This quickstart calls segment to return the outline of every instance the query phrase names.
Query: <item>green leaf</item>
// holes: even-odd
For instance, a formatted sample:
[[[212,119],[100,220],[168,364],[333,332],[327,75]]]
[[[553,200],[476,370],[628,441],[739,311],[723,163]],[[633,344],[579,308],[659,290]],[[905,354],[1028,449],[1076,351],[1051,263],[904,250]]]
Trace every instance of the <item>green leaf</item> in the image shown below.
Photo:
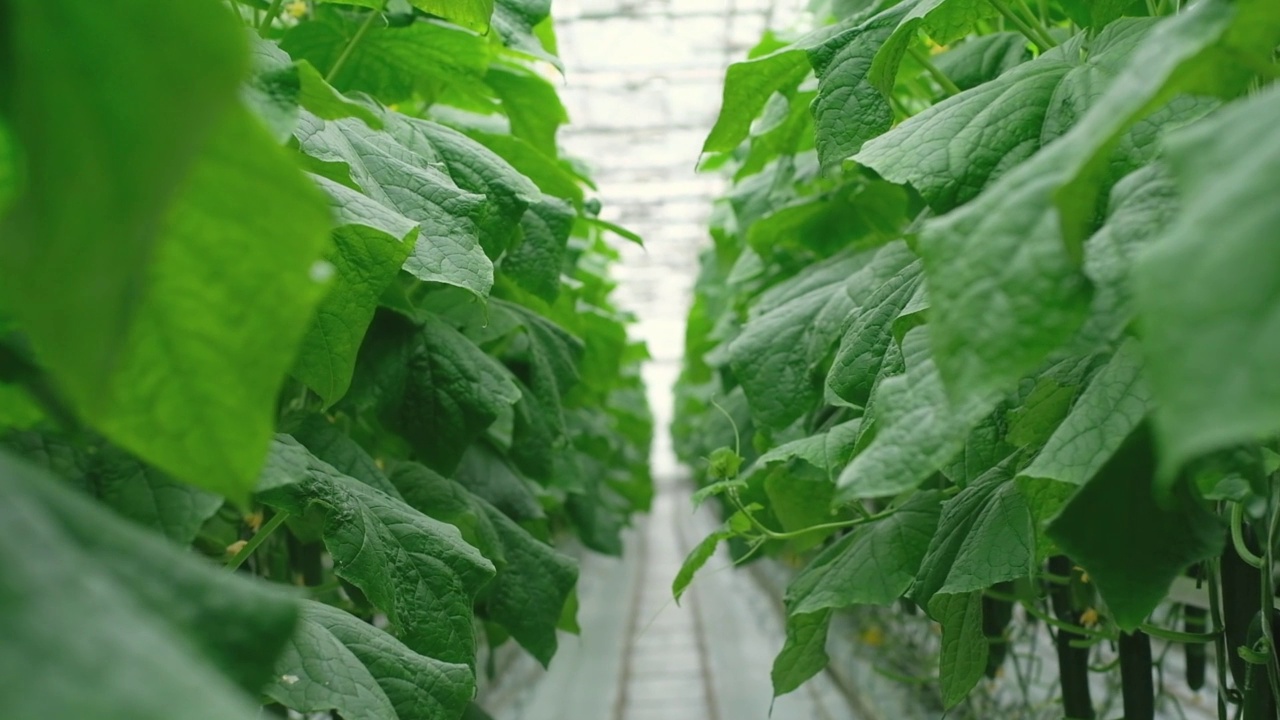
[[[1239,71],[1236,61],[1221,61],[1224,52],[1257,57],[1266,42],[1267,54],[1280,36],[1266,38],[1274,18],[1262,19],[1262,5],[1253,1],[1240,4],[1207,1],[1176,17],[1161,20],[1134,52],[1131,61],[1072,129],[989,186],[977,199],[925,225],[918,242],[932,301],[931,336],[943,378],[954,401],[1009,388],[1080,328],[1089,310],[1089,286],[1079,267],[1081,244],[1093,224],[1098,193],[1105,178],[1109,151],[1120,134],[1161,100],[1183,89],[1197,88],[1196,78],[1215,73],[1225,82],[1214,87],[1222,92]],[[1259,23],[1265,30],[1257,36],[1229,33],[1234,21]]]
[[[895,128],[865,143],[853,158],[894,182],[911,183],[935,211],[941,213],[975,198],[989,182],[1031,156],[1039,149],[1044,125],[1062,82],[1086,51],[1075,41],[1058,47],[978,87],[946,99],[905,120]]]
[[[492,20],[493,28],[506,46],[511,49],[548,62],[563,72],[563,66],[556,54],[557,50],[550,21],[551,11],[551,0],[495,0],[494,14]]]
[[[158,532],[181,547],[190,545],[205,522],[223,506],[224,500],[220,497],[174,480],[141,462],[120,448],[101,442],[78,443],[66,436],[48,432],[27,431],[8,434],[0,441],[0,445],[45,468],[96,498],[119,515]]]
[[[321,414],[310,414],[302,417],[291,418],[282,423],[281,430],[287,433],[318,459],[330,465],[340,473],[360,481],[369,486],[398,499],[402,499],[396,487],[386,476],[375,461],[360,445],[341,430],[333,421]]]
[[[508,459],[498,454],[483,443],[477,443],[468,448],[453,477],[470,492],[501,510],[506,515],[527,528],[544,528],[548,516],[534,491],[535,485],[515,471],[509,463]]]
[[[297,614],[296,602],[263,585],[249,582],[207,564],[116,517],[72,491],[44,471],[0,453],[0,560],[1,631],[6,640],[0,651],[0,669],[8,686],[0,705],[0,714],[15,720],[92,717],[107,720],[247,720],[258,716],[255,692],[270,676],[273,662],[293,630]]]
[[[1123,344],[1111,359],[1093,377],[1070,411],[1029,466],[1019,474],[1024,477],[1052,480],[1078,486],[1088,482],[1103,467],[1124,441],[1145,418],[1151,407],[1151,401],[1136,340]]]
[[[804,414],[821,396],[821,364],[839,336],[852,304],[843,287],[847,277],[869,259],[869,255],[852,255],[847,253],[832,258],[789,281],[776,286],[761,297],[751,311],[744,329],[729,347],[730,363],[750,402],[753,420],[766,427],[782,429]]]
[[[481,243],[489,257],[496,259],[508,245],[528,207],[543,198],[533,182],[519,173],[498,155],[465,135],[442,125],[388,112],[384,116],[390,133],[408,148],[425,157],[439,157],[452,179],[462,189],[482,196],[485,201],[485,210],[477,219]]]
[[[999,582],[1030,577],[1035,570],[1037,558],[1034,521],[1026,499],[1013,481],[1010,468],[998,466],[974,482],[944,504],[937,531],[931,541],[912,589],[912,598],[927,608],[936,596],[961,594],[989,587]]]
[[[1093,283],[1094,290],[1090,317],[1071,347],[1082,352],[1091,352],[1100,347],[1111,347],[1122,340],[1126,329],[1134,320],[1132,267],[1135,257],[1168,226],[1178,209],[1177,191],[1164,163],[1156,163],[1131,173],[1120,180],[1111,191],[1106,222],[1085,244],[1085,274]]]
[[[277,437],[258,492],[260,502],[297,517],[316,512],[323,518],[323,540],[333,558],[334,573],[362,590],[377,608],[386,614],[394,633],[417,653],[451,663],[474,663],[476,649],[472,608],[477,593],[494,575],[494,566],[461,538],[457,528],[425,516],[401,501],[342,474],[316,458],[289,436]]]
[[[532,205],[525,211],[520,224],[523,238],[503,259],[501,270],[524,289],[549,303],[554,303],[560,291],[561,274],[564,268],[566,246],[576,216],[571,206],[563,201],[547,199]]]
[[[576,207],[581,207],[584,200],[583,190],[580,184],[583,180],[563,164],[544,154],[522,139],[507,135],[470,131],[468,135],[495,153],[508,163],[520,174],[532,181],[542,193],[568,200]]]
[[[387,133],[373,131],[361,121],[350,119],[325,121],[304,112],[295,134],[304,153],[322,162],[345,164],[349,177],[329,177],[345,185],[352,183],[377,204],[358,207],[366,222],[373,222],[376,216],[379,227],[399,229],[395,217],[379,216],[374,212],[379,204],[419,224],[420,235],[403,267],[419,279],[462,287],[484,297],[493,285],[493,267],[482,248],[478,219],[485,214],[486,197],[459,187],[452,178],[438,167],[438,155],[429,151],[424,155],[401,144]]]
[[[554,158],[558,153],[556,138],[558,128],[569,121],[569,117],[558,96],[555,86],[532,69],[511,63],[494,63],[489,69],[484,81],[496,94],[510,122],[511,135],[524,140],[546,156]]]
[[[857,437],[861,428],[861,419],[855,419],[833,426],[829,430],[786,443],[770,450],[755,460],[755,467],[766,467],[772,464],[795,460],[800,460],[823,472],[833,482],[837,471],[843,469],[853,454]]]
[[[818,96],[813,105],[819,158],[824,166],[834,165],[856,153],[864,142],[888,130],[893,122],[893,112],[888,99],[893,89],[901,60],[918,29],[924,25],[942,44],[963,37],[976,22],[994,13],[990,5],[980,0],[909,0],[884,10],[862,23],[810,51],[809,58],[819,78]]]
[[[886,367],[886,358],[894,338],[894,325],[920,285],[922,265],[904,243],[894,243],[883,247],[869,264],[849,278],[847,289],[852,294],[855,288],[859,296],[853,298],[857,306],[844,332],[826,379],[826,386],[842,399],[856,405],[865,405]]]
[[[843,502],[858,498],[887,496],[915,488],[954,457],[963,447],[970,432],[996,405],[1000,397],[992,394],[967,399],[963,404],[953,405],[948,398],[933,357],[929,357],[924,328],[915,328],[904,337],[902,345],[908,363],[906,373],[883,380],[874,397],[873,418],[878,426],[871,444],[854,457],[838,478],[836,501]]]
[[[237,500],[245,498],[254,484],[272,434],[276,411],[276,396],[323,290],[328,267],[318,261],[328,234],[329,220],[324,198],[245,112],[226,114],[163,223],[162,241],[150,259],[146,292],[136,304],[127,340],[110,373],[95,374],[97,398],[108,396],[105,406],[76,395],[83,411],[107,437],[174,477]],[[246,298],[253,298],[253,313],[244,312]]]
[[[484,32],[488,30],[494,9],[494,0],[409,0],[413,6],[423,11],[443,18],[459,25],[478,32]]]
[[[916,576],[939,521],[942,492],[930,490],[915,493],[889,517],[855,530],[824,550],[791,581],[785,597],[789,615],[808,614],[827,609],[841,609],[859,604],[888,606],[905,593]]]
[[[937,596],[930,607],[930,612],[942,624],[942,645],[940,657],[940,680],[944,707],[949,709],[962,701],[977,684],[984,674],[989,648],[982,630],[982,591],[974,591],[969,593]]]
[[[488,40],[482,36],[457,26],[435,21],[419,20],[402,27],[390,27],[376,21],[364,34],[359,43],[355,43],[342,66],[330,81],[341,92],[365,92],[385,103],[396,103],[408,100],[418,93],[433,94],[446,84],[481,80],[487,70],[490,54]],[[280,45],[295,60],[305,60],[321,72],[328,74],[351,43],[364,19],[348,21],[342,13],[326,10],[317,12],[313,20],[300,23],[287,31]]]
[[[251,41],[252,75],[241,91],[246,104],[272,131],[277,141],[283,143],[293,134],[300,116],[300,107],[323,119],[357,117],[374,129],[383,127],[380,118],[367,107],[345,97],[329,84],[307,60],[301,60],[296,63],[274,42],[252,35]]]
[[[475,690],[475,682],[467,665],[446,663],[419,655],[388,634],[346,612],[315,602],[303,601],[300,621],[291,641],[277,662],[274,682],[262,691],[269,698],[299,712],[337,711],[344,717],[357,717],[372,720],[430,720],[457,717],[468,704]]]
[[[1163,505],[1156,501],[1155,474],[1156,457],[1149,425],[1143,424],[1133,431],[1100,471],[1074,495],[1048,528],[1049,537],[1091,576],[1119,628],[1128,632],[1137,628],[1166,596],[1174,579],[1183,574],[1191,564],[1220,554],[1224,536],[1222,523],[1196,500],[1185,482],[1175,486],[1173,496]]]
[[[721,541],[732,537],[737,533],[726,523],[724,527],[718,529],[699,542],[687,556],[683,562],[672,583],[672,595],[678,606],[680,599],[693,580],[696,574],[714,554]]]
[[[224,500],[218,496],[188,485],[179,483],[153,468],[149,467],[118,448],[108,446],[101,449],[94,458],[92,480],[95,494],[105,504],[127,518],[158,531],[177,544],[184,546],[190,545],[204,523],[222,507]]]
[[[1280,93],[1275,88],[1228,106],[1209,118],[1168,137],[1167,156],[1183,201],[1182,210],[1140,258],[1135,269],[1136,300],[1142,316],[1143,342],[1157,408],[1155,417],[1163,468],[1171,472],[1192,457],[1237,443],[1268,438],[1280,430],[1280,384],[1271,370],[1280,353],[1276,330],[1280,307],[1274,299],[1280,288],[1270,268],[1280,257],[1271,247],[1280,213],[1264,192],[1280,180],[1280,152],[1267,121],[1280,107]],[[1214,177],[1225,167],[1231,168],[1230,178]]]
[[[527,650],[546,668],[557,650],[556,630],[564,607],[577,582],[578,570],[574,561],[533,536],[497,509],[477,499],[498,534],[506,562],[484,594],[483,608],[489,618],[504,626],[516,641]]]
[[[0,117],[0,220],[4,217],[9,205],[18,194],[20,189],[22,173],[20,159],[20,152],[8,122]]]
[[[760,115],[772,93],[798,85],[811,71],[803,47],[789,46],[764,56],[734,63],[726,71],[721,109],[715,124],[704,142],[702,153],[707,153],[732,151],[747,138],[753,120]]]
[[[349,387],[359,349],[383,291],[395,278],[411,252],[418,234],[417,223],[347,187],[316,175],[316,181],[329,195],[338,226],[333,232],[334,249],[327,255],[336,275],[327,293],[316,309],[311,326],[303,340],[293,372],[294,376],[319,394],[327,406],[342,398]]]
[[[798,689],[803,683],[826,667],[829,659],[825,649],[832,611],[821,611],[815,613],[799,615],[791,615],[787,618],[784,645],[774,661],[771,671],[774,698]]]
[[[481,500],[456,481],[449,479],[418,463],[404,462],[396,464],[389,477],[398,492],[410,506],[427,515],[457,527],[468,544],[476,548],[501,571],[507,563],[500,537]]]
[[[931,58],[935,65],[961,90],[968,90],[994,80],[1030,59],[1031,54],[1026,37],[1018,32],[998,32],[971,38]]]
[[[153,256],[165,242],[166,216],[199,156],[235,104],[239,84],[248,69],[245,35],[217,1],[199,0],[157,7],[144,0],[129,0],[110,6],[65,0],[24,0],[9,4],[5,22],[7,53],[1,82],[6,88],[7,146],[21,149],[25,158],[23,191],[0,229],[0,269],[7,280],[0,286],[0,298],[22,326],[58,385],[84,409],[98,412],[111,405],[111,387],[104,382],[128,351],[129,332],[140,309],[140,289],[150,285]],[[111,238],[111,242],[86,242],[85,238]],[[128,102],[121,102],[120,90],[128,88]]]

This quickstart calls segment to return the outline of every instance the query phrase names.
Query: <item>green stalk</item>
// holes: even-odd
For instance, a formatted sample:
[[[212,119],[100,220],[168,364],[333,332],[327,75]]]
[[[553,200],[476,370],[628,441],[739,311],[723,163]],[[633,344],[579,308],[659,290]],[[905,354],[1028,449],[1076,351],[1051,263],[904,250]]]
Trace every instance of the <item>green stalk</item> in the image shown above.
[[[282,525],[289,515],[284,512],[278,512],[259,529],[254,535],[226,564],[227,570],[236,571],[276,529]]]
[[[1273,616],[1275,589],[1273,573],[1274,563],[1274,549],[1280,527],[1280,508],[1276,508],[1276,494],[1274,483],[1268,498],[1268,509],[1270,513],[1266,545],[1263,549],[1262,586],[1262,629],[1268,648],[1266,665],[1275,706],[1280,708],[1280,662],[1277,658],[1277,650],[1273,643],[1274,636]]]
[[[348,43],[325,77],[325,81],[331,83],[333,82],[337,74],[345,64],[356,47],[371,27],[375,20],[379,17],[380,13],[376,11],[371,11],[365,21],[359,28],[355,34]]]
[[[1232,542],[1239,557],[1247,564],[1255,568],[1262,568],[1264,560],[1252,552],[1245,541],[1243,535],[1243,520],[1244,508],[1243,504],[1238,502],[1233,505],[1230,526]]]
[[[283,4],[283,0],[272,0],[272,3],[269,7],[265,15],[260,21],[257,26],[257,30],[261,33],[265,29],[270,26],[279,15]]]
[[[1021,9],[1026,20],[1033,31],[1038,35],[1040,39],[1050,47],[1056,47],[1057,45],[1050,34],[1048,29],[1026,3],[1025,0],[1011,0],[1015,3],[1014,10]]]
[[[987,0],[991,5],[1011,24],[1029,40],[1039,48],[1040,52],[1044,52],[1055,46],[1051,41],[1045,42],[1046,38],[1037,36],[1036,31],[1021,18],[1002,0]]]
[[[917,48],[908,46],[908,52],[929,74],[949,96],[957,95],[963,91],[942,71],[936,65],[931,62],[928,55],[924,53]]]
[[[1227,720],[1227,705],[1226,696],[1228,685],[1228,663],[1222,659],[1227,657],[1227,643],[1224,631],[1216,636],[1214,643],[1215,660],[1214,664],[1217,675],[1217,703],[1219,720]],[[1221,606],[1219,572],[1219,559],[1213,559],[1205,563],[1205,570],[1208,585],[1210,617],[1214,627],[1224,628]]]

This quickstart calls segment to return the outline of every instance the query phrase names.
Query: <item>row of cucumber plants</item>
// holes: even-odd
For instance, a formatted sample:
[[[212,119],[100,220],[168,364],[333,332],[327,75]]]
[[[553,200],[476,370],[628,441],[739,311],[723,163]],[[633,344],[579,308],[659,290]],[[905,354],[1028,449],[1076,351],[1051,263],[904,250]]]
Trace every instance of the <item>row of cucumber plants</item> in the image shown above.
[[[786,590],[787,637],[771,673],[776,695],[794,690],[825,667],[832,613],[857,606],[887,606],[927,615],[941,627],[936,672],[926,685],[948,718],[975,713],[975,691],[1016,682],[1004,668],[1009,638],[1033,622],[1053,633],[1060,679],[1044,696],[1024,697],[1017,717],[1099,718],[1109,705],[1097,688],[1115,685],[1126,720],[1149,720],[1206,686],[1219,717],[1273,718],[1280,701],[1274,562],[1280,535],[1280,374],[1280,248],[1274,241],[1280,218],[1279,6],[1271,0],[831,0],[814,13],[831,21],[801,37],[771,33],[726,75],[723,108],[705,144],[702,164],[733,179],[714,211],[687,333],[687,357],[678,386],[675,438],[682,460],[706,469],[697,502],[716,497],[728,520],[692,552],[674,587],[677,597],[721,541],[740,558],[784,555],[803,565]]]
[[[559,153],[556,43],[548,0],[267,0],[85,3],[78,0],[0,1],[0,510],[0,715],[8,719],[226,720],[309,715],[376,720],[448,720],[486,717],[475,701],[478,651],[514,642],[545,665],[557,650],[557,631],[576,631],[576,562],[564,545],[619,554],[621,530],[652,495],[646,460],[652,428],[638,371],[646,349],[627,338],[628,316],[611,303],[611,242],[638,237],[601,219],[584,167]]]

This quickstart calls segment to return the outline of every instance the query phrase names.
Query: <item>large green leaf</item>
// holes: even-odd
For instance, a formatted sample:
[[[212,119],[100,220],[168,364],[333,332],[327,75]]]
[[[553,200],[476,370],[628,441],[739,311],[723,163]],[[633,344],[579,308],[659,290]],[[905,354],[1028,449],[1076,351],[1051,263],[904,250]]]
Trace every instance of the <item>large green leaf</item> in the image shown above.
[[[435,317],[427,317],[420,326],[386,312],[375,325],[361,352],[362,369],[358,369],[350,401],[359,408],[372,408],[387,428],[399,433],[413,445],[424,463],[443,473],[452,473],[469,445],[522,396],[507,369],[448,324]]]
[[[1104,87],[1118,65],[1127,59],[1153,22],[1143,19],[1111,25],[1091,40],[1083,34],[996,79],[938,103],[865,144],[853,159],[876,170],[889,180],[912,184],[936,212],[944,212],[977,196],[989,182],[1034,154],[1049,139],[1052,127],[1066,124],[1087,107],[1096,86]]]
[[[476,648],[472,608],[477,593],[494,575],[494,566],[462,538],[457,529],[418,512],[401,501],[345,475],[315,457],[289,436],[280,436],[275,440],[257,497],[265,504],[297,517],[316,512],[323,518],[323,537],[337,575],[361,589],[376,607],[386,614],[394,633],[417,653],[450,663],[474,664]]]
[[[703,153],[731,151],[747,138],[753,120],[760,115],[771,95],[775,92],[796,86],[811,72],[803,47],[789,46],[769,54],[730,65],[726,73],[721,110],[716,122],[705,141],[702,149]]]
[[[983,633],[982,612],[982,591],[951,595],[939,595],[930,610],[942,627],[942,643],[939,661],[939,673],[944,706],[951,709],[966,697],[982,677],[987,664],[988,643]]]
[[[571,206],[567,203],[549,198],[532,205],[525,211],[520,223],[523,238],[508,253],[502,263],[501,270],[525,290],[551,303],[555,302],[560,290],[561,275],[564,269],[566,245],[576,216]]]
[[[384,115],[390,133],[408,148],[426,157],[438,157],[453,180],[462,189],[483,196],[486,210],[477,219],[481,243],[489,257],[496,259],[508,245],[527,208],[541,199],[541,194],[533,182],[519,173],[498,155],[465,135],[442,125],[389,112]]]
[[[328,406],[345,395],[350,383],[359,349],[383,291],[397,275],[413,249],[419,230],[416,222],[352,189],[317,175],[316,180],[329,196],[338,227],[333,231],[334,248],[327,257],[335,269],[333,283],[316,310],[311,326],[303,339],[293,371],[294,376],[317,392]]]
[[[9,434],[0,443],[82,489],[118,514],[162,534],[181,547],[190,545],[206,521],[225,503],[221,497],[184,483],[178,482],[110,444],[95,442],[80,444],[67,437],[45,432],[29,431]]]
[[[548,62],[563,71],[562,65],[556,54],[557,50],[554,33],[550,26],[551,0],[495,0],[492,22],[493,28],[506,46],[511,49]]]
[[[530,652],[544,667],[549,664],[557,649],[556,631],[565,605],[576,585],[578,574],[576,562],[537,539],[493,506],[476,498],[497,533],[506,562],[485,592],[482,607],[489,618],[505,627],[520,645]]]
[[[23,0],[8,4],[4,28],[6,55],[0,70],[6,90],[6,119],[12,142],[25,156],[23,193],[1,229],[0,268],[6,278],[0,294],[34,344],[59,385],[87,411],[101,411],[111,405],[111,387],[102,381],[119,365],[152,272],[152,259],[164,241],[165,217],[197,158],[236,100],[238,85],[248,67],[244,35],[219,2],[200,0],[157,7],[144,0],[130,0],[110,6],[66,0]]]
[[[339,472],[393,497],[402,499],[396,487],[387,477],[378,464],[359,444],[340,429],[338,425],[320,413],[285,419],[280,429],[291,436],[318,459],[330,465]]]
[[[486,212],[486,197],[461,188],[440,168],[440,157],[428,149],[425,155],[401,144],[387,133],[374,131],[361,121],[353,119],[326,121],[304,112],[295,134],[304,153],[324,163],[345,165],[345,176],[333,172],[333,167],[317,168],[342,184],[352,183],[377,204],[366,207],[362,215],[369,216],[379,204],[419,224],[420,235],[403,267],[421,280],[463,287],[481,296],[487,295],[493,283],[493,267],[482,250],[479,223]],[[396,227],[394,218],[382,218],[381,227]]]
[[[375,16],[359,42],[354,44],[339,70],[330,80],[337,90],[365,92],[386,103],[404,102],[418,93],[433,94],[446,84],[482,80],[489,62],[489,44],[486,38],[464,28],[437,21],[418,20],[403,27],[390,27]],[[330,74],[364,23],[365,17],[349,17],[326,8],[312,20],[298,24],[287,32],[280,45],[294,59],[307,61],[322,73]]]
[[[770,290],[753,307],[743,331],[729,346],[730,363],[751,404],[752,417],[766,428],[784,428],[805,413],[822,396],[821,379],[826,371],[823,362],[840,335],[853,303],[843,288],[848,276],[871,258],[868,254],[852,255],[847,253],[835,257]]]
[[[151,257],[146,290],[136,307],[126,341],[111,373],[94,378],[111,395],[106,407],[84,407],[89,417],[106,436],[173,476],[232,498],[245,498],[254,483],[273,430],[277,395],[330,271],[319,259],[328,235],[329,217],[324,198],[246,112],[227,113],[183,187],[163,225],[162,241]]]
[[[1003,581],[1030,577],[1036,567],[1035,526],[1031,512],[1008,468],[997,466],[945,503],[938,526],[919,569],[911,595],[921,606],[930,607],[932,599],[939,595],[955,595],[983,589]]]
[[[1164,99],[1181,90],[1201,87],[1207,75],[1223,81],[1214,88],[1227,93],[1241,71],[1236,60],[1224,61],[1224,55],[1261,57],[1270,53],[1280,36],[1274,12],[1264,17],[1263,0],[1242,3],[1204,2],[1175,17],[1161,20],[1134,52],[1131,61],[1071,130],[1004,175],[970,203],[926,225],[919,238],[932,304],[930,330],[939,366],[952,399],[958,401],[995,390],[1005,391],[1080,328],[1089,310],[1089,284],[1080,270],[1081,245],[1093,226],[1099,191],[1107,174],[1109,153],[1119,135]],[[1250,27],[1250,33],[1229,32],[1235,27]]]
[[[880,379],[892,341],[895,323],[919,287],[922,274],[921,262],[900,242],[885,246],[867,266],[849,278],[848,292],[860,294],[853,299],[858,306],[850,318],[827,375],[826,386],[846,402],[865,406],[876,382]]]
[[[105,720],[248,720],[259,716],[255,694],[271,675],[273,662],[293,630],[297,612],[296,602],[265,587],[230,575],[117,518],[37,468],[0,453],[0,488],[6,500],[0,507],[0,609],[0,628],[6,640],[0,650],[0,674],[6,679],[0,714],[13,720],[90,717]]]
[[[445,478],[423,466],[412,463],[404,463],[397,466],[391,477],[410,504],[424,513],[458,527],[466,539],[482,551],[498,568],[493,582],[482,592],[477,607],[488,619],[505,627],[512,637],[544,665],[549,663],[557,648],[556,628],[566,602],[576,583],[577,568],[574,562],[531,534],[491,504],[467,491],[460,483]]]
[[[553,158],[558,155],[556,139],[558,127],[570,120],[557,94],[556,89],[547,79],[532,69],[511,63],[494,63],[485,77],[485,82],[496,94],[509,121],[512,136],[522,139],[547,156]]]
[[[854,531],[827,548],[799,573],[787,588],[786,601],[789,614],[807,614],[831,608],[839,609],[864,604],[888,606],[905,593],[916,576],[938,524],[942,494],[938,491],[917,492],[889,517]]]
[[[494,10],[494,0],[409,0],[413,6],[426,12],[441,17],[457,24],[475,31],[484,32],[489,28],[490,20]]]
[[[810,678],[825,668],[829,660],[826,650],[826,645],[832,611],[825,610],[808,614],[788,616],[786,624],[784,645],[775,659],[771,671],[771,678],[775,697],[794,691]]]
[[[934,361],[928,351],[928,341],[923,328],[915,328],[904,337],[902,345],[907,368],[905,373],[883,380],[873,398],[872,416],[876,424],[875,434],[869,446],[856,455],[837,480],[837,501],[844,501],[859,498],[893,495],[916,487],[960,452],[972,428],[995,407],[1000,397],[992,394],[967,399],[963,404],[953,405],[949,399]]]
[[[1143,342],[1157,405],[1156,422],[1163,462],[1170,471],[1194,456],[1235,443],[1273,437],[1280,428],[1280,385],[1271,369],[1280,356],[1280,283],[1274,270],[1280,260],[1273,241],[1280,212],[1266,191],[1280,181],[1280,143],[1275,142],[1275,127],[1267,121],[1280,111],[1280,92],[1273,88],[1255,97],[1228,106],[1215,115],[1168,138],[1168,156],[1184,207],[1135,267],[1137,302],[1142,314]],[[1230,168],[1229,176],[1222,177],[1222,168]]]
[[[997,78],[1031,58],[1028,40],[1018,31],[991,33],[970,38],[933,57],[934,64],[961,90],[972,89]]]
[[[1222,524],[1194,498],[1186,484],[1179,484],[1165,503],[1156,502],[1156,459],[1150,426],[1144,423],[1134,430],[1095,476],[1076,493],[1049,526],[1048,533],[1061,549],[1090,574],[1118,626],[1127,632],[1136,629],[1166,596],[1173,581],[1194,563],[1220,554],[1224,535]]]
[[[923,26],[940,42],[946,43],[964,36],[974,23],[995,12],[990,4],[979,0],[908,0],[881,11],[861,24],[810,50],[809,58],[820,80],[818,96],[813,105],[819,158],[824,165],[834,165],[856,153],[863,143],[889,129],[894,118],[889,101],[901,61],[917,31]]]
[[[339,609],[305,600],[297,629],[275,666],[274,682],[263,691],[269,698],[299,712],[337,711],[344,717],[372,720],[444,720],[458,717],[475,693],[475,682],[467,665],[442,662],[420,655],[375,626]]]
[[[753,467],[767,467],[773,464],[799,460],[811,465],[832,481],[853,454],[862,419],[855,419],[834,426],[827,430],[780,445],[761,455],[754,463]]]
[[[1109,362],[1096,373],[1070,411],[1029,466],[1019,474],[1024,477],[1050,480],[1076,485],[1084,485],[1101,469],[1131,433],[1145,418],[1150,409],[1151,399],[1136,341],[1124,343]]]

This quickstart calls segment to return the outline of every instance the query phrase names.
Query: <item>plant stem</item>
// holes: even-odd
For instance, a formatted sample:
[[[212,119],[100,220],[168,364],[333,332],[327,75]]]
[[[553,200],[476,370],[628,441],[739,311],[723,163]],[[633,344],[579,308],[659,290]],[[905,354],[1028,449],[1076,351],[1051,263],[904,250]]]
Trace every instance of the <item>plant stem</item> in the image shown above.
[[[993,599],[1020,604],[1027,613],[1043,621],[1047,624],[1061,630],[1066,630],[1082,636],[1114,641],[1115,636],[1107,633],[1060,620],[1015,596],[988,589],[984,591],[985,595]]]
[[[283,4],[283,0],[273,0],[266,13],[257,26],[257,30],[261,33],[265,29],[270,26],[279,15]]]
[[[1003,0],[987,0],[991,5],[1011,24],[1029,40],[1039,48],[1040,52],[1044,52],[1054,47],[1053,41],[1045,42],[1045,38],[1039,37],[1033,28],[1017,15],[1013,11]]]
[[[948,96],[956,95],[962,92],[960,88],[940,69],[930,60],[928,55],[914,47],[908,46],[908,52],[929,74],[938,84]]]
[[[226,564],[227,570],[236,571],[253,553],[287,518],[288,514],[284,512],[276,512],[254,535]]]
[[[1030,9],[1025,0],[1010,0],[1015,4],[1013,10],[1021,9],[1029,25],[1032,29],[1040,38],[1043,42],[1047,43],[1049,47],[1056,47],[1057,43],[1051,36],[1047,27],[1043,24],[1038,16]]]
[[[1265,546],[1263,550],[1262,585],[1262,603],[1261,624],[1267,647],[1267,661],[1266,666],[1269,677],[1270,685],[1276,707],[1280,707],[1280,662],[1277,658],[1277,650],[1273,643],[1274,634],[1273,617],[1275,590],[1273,572],[1274,564],[1274,549],[1280,527],[1280,510],[1276,502],[1276,490],[1273,479],[1268,498],[1269,523]]]
[[[348,60],[354,49],[359,43],[371,27],[374,22],[381,14],[376,11],[371,11],[368,16],[348,43],[325,77],[326,82],[332,83],[339,72]]]
[[[1148,635],[1174,643],[1191,644],[1209,644],[1216,640],[1218,632],[1195,633],[1172,630],[1147,623],[1142,623],[1139,629]]]
[[[1242,503],[1234,503],[1230,523],[1232,542],[1237,553],[1244,562],[1254,568],[1263,568],[1263,559],[1253,553],[1243,537],[1243,520],[1244,508]]]
[[[1227,657],[1227,644],[1224,632],[1215,637],[1214,646],[1215,660],[1214,664],[1217,675],[1217,702],[1219,718],[1223,720],[1227,717],[1227,709],[1226,694],[1228,686],[1227,675],[1227,669],[1228,663],[1223,659]],[[1214,627],[1223,627],[1221,608],[1219,573],[1219,561],[1215,559],[1205,563],[1205,572],[1207,579],[1209,598],[1210,619]]]

